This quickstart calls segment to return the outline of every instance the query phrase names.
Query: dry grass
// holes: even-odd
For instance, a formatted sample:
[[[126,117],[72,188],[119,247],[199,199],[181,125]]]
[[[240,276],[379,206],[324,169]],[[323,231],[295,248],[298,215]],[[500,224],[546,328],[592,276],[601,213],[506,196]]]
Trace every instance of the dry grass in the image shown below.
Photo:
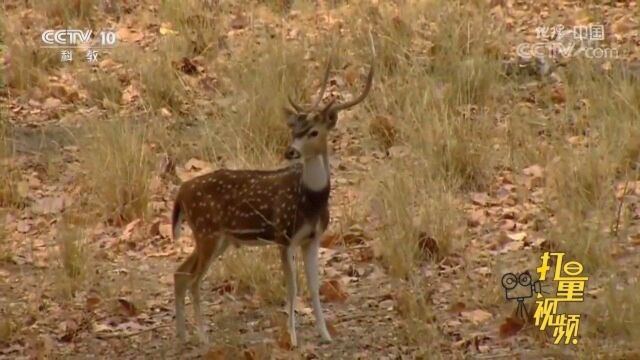
[[[616,204],[613,191],[613,173],[611,169],[611,164],[596,153],[597,149],[582,155],[565,155],[550,172],[550,188],[555,197],[555,201],[549,201],[555,209],[554,213],[556,225],[549,229],[551,239],[560,244],[561,249],[567,251],[584,262],[585,266],[598,265],[605,265],[610,258],[610,251],[604,251],[610,247],[611,235],[607,233],[616,213]]]
[[[498,169],[520,174],[522,169],[536,163],[545,169],[540,191],[518,187],[518,201],[528,202],[541,194],[542,219],[534,231],[585,265],[585,273],[605,290],[596,298],[575,305],[586,312],[583,355],[587,357],[638,339],[638,285],[631,268],[621,280],[602,283],[602,279],[619,265],[610,252],[624,250],[626,237],[636,231],[632,225],[634,208],[623,203],[617,237],[610,230],[618,220],[619,185],[640,179],[639,87],[622,66],[606,74],[596,69],[591,61],[575,57],[558,75],[564,80],[562,90],[553,80],[543,79],[528,89],[532,80],[502,74],[500,56],[510,51],[502,29],[496,27],[486,1],[415,1],[379,2],[379,7],[363,0],[342,9],[334,1],[327,5],[345,12],[343,19],[339,56],[335,72],[347,73],[340,66],[367,63],[369,58],[367,31],[373,26],[378,57],[373,91],[365,103],[344,117],[371,118],[382,115],[396,120],[396,151],[362,177],[377,177],[358,186],[381,204],[377,215],[382,226],[374,235],[385,267],[392,278],[397,309],[401,316],[401,342],[414,345],[429,359],[452,342],[438,330],[434,302],[420,270],[459,251],[468,239],[463,205],[470,191],[490,192]],[[243,1],[247,23],[229,39],[222,36],[241,5],[228,2],[207,11],[200,0],[161,1],[156,15],[177,34],[166,34],[144,51],[128,47],[113,56],[133,77],[86,70],[78,76],[92,104],[117,110],[127,81],[141,85],[144,110],[154,113],[166,108],[174,115],[158,127],[139,124],[131,120],[94,120],[80,146],[86,192],[90,196],[87,208],[121,224],[146,215],[153,164],[147,142],[150,136],[168,152],[178,154],[178,163],[190,157],[203,158],[222,168],[271,168],[279,165],[290,136],[281,111],[287,94],[299,90],[298,98],[308,101],[315,92],[322,69],[310,67],[311,62],[323,66],[332,36],[306,37],[316,29],[302,29],[303,44],[271,36],[272,30],[258,19],[270,9],[279,14],[302,11],[276,26],[288,26],[286,21],[308,17],[319,8],[307,0],[254,2]],[[277,249],[229,250],[218,264],[219,277],[236,280],[241,290],[247,290],[270,304],[280,304],[285,296]],[[24,24],[13,18],[0,34],[0,50],[11,59],[1,81],[6,82],[9,96],[30,95],[31,89],[45,87],[46,77],[60,65],[57,53],[35,51],[38,39],[4,37]],[[86,283],[88,258],[81,230],[70,225],[59,231],[60,290],[70,296]],[[96,8],[96,1],[80,0],[70,3],[37,1],[52,23],[73,24],[85,22]],[[505,308],[498,278],[489,280],[496,287],[476,288],[487,284],[456,283],[456,296],[479,295],[472,303],[486,309]],[[179,70],[184,57],[201,64],[216,82],[207,98],[196,90],[200,79]],[[18,172],[0,173],[0,206],[7,207],[17,203],[15,184]],[[347,204],[338,220],[346,229],[367,219],[368,209]],[[466,259],[465,271],[484,261],[498,274],[513,270],[513,263],[499,259]],[[9,133],[0,120],[0,159],[13,155]],[[11,340],[17,322],[9,318],[0,320],[0,343]],[[426,237],[434,239],[439,250],[430,256],[420,247]],[[366,138],[345,156],[364,153],[375,139]],[[538,254],[528,253],[523,267],[534,268],[539,262]],[[139,279],[131,276],[123,287],[134,288]],[[307,290],[299,270],[299,289]]]
[[[418,23],[421,12],[414,3],[400,8],[400,23],[391,11],[382,10],[372,12],[363,7],[364,16],[377,25],[377,48],[380,60],[376,87],[368,103],[372,113],[397,119],[398,145],[406,149],[406,154],[384,163],[373,171],[376,175],[375,186],[370,188],[371,196],[381,202],[383,228],[379,234],[380,253],[390,275],[398,279],[397,286],[403,338],[423,349],[436,346],[441,336],[435,326],[431,301],[427,296],[429,287],[420,279],[419,270],[425,260],[440,259],[458,251],[463,242],[464,217],[460,197],[466,190],[482,190],[488,185],[497,161],[491,145],[493,123],[485,113],[487,107],[493,105],[497,74],[496,57],[486,49],[485,41],[495,37],[482,10],[472,13],[459,4],[423,2],[418,7],[423,9],[441,25],[429,39],[434,44],[432,57],[426,57],[415,45],[420,36],[415,30],[424,26]],[[438,249],[434,254],[423,248],[428,239],[434,239]],[[366,45],[366,38],[358,37],[353,42]],[[362,28],[355,28],[352,34],[367,34]],[[461,17],[469,27],[459,27]]]
[[[611,223],[615,222],[617,202],[614,196],[614,185],[622,179],[637,179],[638,149],[634,123],[638,118],[638,91],[622,73],[614,73],[608,78],[594,71],[592,65],[576,61],[567,74],[565,118],[570,121],[558,124],[546,110],[540,111],[520,102],[498,130],[492,114],[504,111],[505,103],[522,101],[512,94],[515,80],[502,77],[500,72],[498,30],[489,23],[487,9],[480,3],[466,4],[435,1],[429,3],[428,18],[437,19],[438,28],[429,39],[433,44],[431,58],[422,57],[414,51],[417,34],[406,29],[418,29],[411,14],[399,16],[405,23],[400,27],[384,9],[372,14],[364,6],[361,15],[378,26],[380,69],[377,86],[369,103],[373,113],[398,118],[401,144],[411,155],[401,157],[381,166],[375,173],[382,175],[374,192],[384,205],[384,227],[381,233],[381,253],[391,275],[407,280],[419,265],[418,233],[424,231],[436,239],[445,257],[461,239],[459,230],[465,227],[459,197],[469,190],[485,190],[495,172],[496,166],[505,165],[518,169],[536,163],[547,165],[547,204],[553,223],[546,231],[548,237],[562,249],[585,264],[587,272],[594,274],[612,264],[610,253],[615,237],[610,233]],[[585,136],[585,131],[591,131],[590,148],[577,148],[566,143],[571,136]],[[408,297],[416,304],[423,294],[409,285]],[[551,110],[554,105],[548,98],[536,105]],[[588,109],[573,107],[579,99],[587,99]],[[413,311],[403,324],[413,329]],[[413,3],[408,8],[415,13],[419,13]],[[542,84],[551,93],[553,84]],[[357,26],[352,33],[366,33]],[[353,42],[364,43],[365,38],[356,38]],[[614,94],[614,99],[601,95]]]
[[[83,150],[81,157],[86,173],[87,190],[92,194],[91,204],[95,206],[93,210],[101,214],[108,219],[117,223],[128,222],[138,218],[144,218],[147,213],[147,205],[150,195],[149,186],[150,174],[153,168],[150,152],[146,145],[147,135],[147,125],[137,123],[133,120],[114,119],[116,120],[100,120],[89,126],[89,130],[82,141]]]
[[[402,324],[401,334],[409,344],[419,345],[423,349],[436,347],[444,340],[436,324],[435,312],[432,305],[432,301],[424,290],[429,285],[423,280],[417,280],[419,277],[415,277],[411,283],[402,285],[399,288],[397,294],[398,311],[404,320]]]
[[[431,300],[427,295],[431,286],[426,284],[420,269],[426,261],[442,258],[457,250],[462,241],[461,234],[457,231],[463,227],[463,213],[455,201],[455,197],[444,181],[433,180],[429,177],[425,168],[417,166],[411,167],[406,162],[379,173],[390,175],[380,177],[377,190],[372,192],[381,202],[381,207],[385,209],[382,221],[383,227],[379,234],[378,242],[383,262],[386,266],[390,275],[395,277],[397,299],[402,322],[401,333],[408,343],[418,345],[423,349],[437,345],[441,339],[441,335],[434,324],[435,319]],[[436,248],[424,242],[432,239],[437,243]]]
[[[278,249],[272,248],[264,249],[231,249],[222,256],[221,261],[222,271],[223,277],[238,280],[237,289],[241,294],[247,292],[256,294],[265,304],[281,304],[286,297],[284,281],[280,265],[280,257]]]
[[[640,329],[637,325],[640,321],[640,286],[637,280],[620,278],[613,279],[603,287],[604,291],[602,298],[598,300],[590,299],[592,304],[584,303],[590,308],[589,315],[594,316],[594,321],[590,322],[586,330],[589,335],[595,337],[605,337],[610,338],[615,341],[632,341],[640,336]]]
[[[486,50],[486,43],[497,37],[483,12],[479,9],[474,13],[459,4],[439,3],[423,3],[424,7],[437,23],[443,25],[429,39],[433,42],[431,58],[422,54],[423,49],[412,46],[419,38],[415,31],[410,30],[418,27],[415,5],[407,5],[399,11],[408,13],[401,26],[391,13],[380,12],[369,17],[380,25],[378,51],[381,64],[377,91],[373,93],[369,103],[374,113],[391,116],[398,119],[400,136],[413,153],[419,153],[433,176],[445,178],[455,186],[464,189],[482,189],[489,183],[496,157],[488,139],[492,139],[493,124],[488,116],[484,115],[487,107],[493,104],[496,91],[499,66],[495,54]],[[464,28],[457,25],[461,17],[469,20]],[[367,34],[362,28],[354,28],[353,34]],[[362,37],[354,40],[357,44],[365,44],[366,39]]]
[[[64,298],[72,298],[77,291],[81,290],[91,272],[89,268],[89,258],[87,245],[85,242],[85,235],[81,229],[63,223],[59,226],[57,235],[58,249],[59,272],[56,276],[55,284],[57,292]]]
[[[123,86],[116,74],[105,72],[99,69],[84,68],[77,76],[84,89],[86,89],[88,93],[88,97],[93,104],[97,104],[107,109],[115,109],[121,100]]]
[[[2,111],[0,111],[0,162],[5,170],[0,173],[0,206],[5,207],[13,207],[20,206],[22,202],[18,189],[18,183],[20,179],[20,175],[19,170],[11,160],[12,156],[15,154],[14,149],[14,144],[11,138],[11,124],[5,119]]]
[[[248,46],[240,50],[238,55],[241,60],[228,64],[222,71],[229,76],[230,92],[226,98],[230,101],[221,107],[217,118],[207,122],[203,127],[203,136],[202,141],[205,157],[214,161],[221,158],[228,162],[233,159],[229,166],[236,168],[247,167],[256,167],[269,168],[281,163],[283,152],[290,138],[283,111],[285,95],[295,90],[302,91],[311,87],[309,81],[302,75],[306,65],[302,59],[302,49],[283,46],[282,39],[265,39],[264,43],[258,46]],[[314,80],[320,77],[320,71],[309,71]],[[227,139],[236,139],[233,143]]]
[[[70,1],[66,0],[34,0],[34,7],[40,9],[47,18],[50,23],[56,25],[60,25],[64,24],[68,26],[82,22],[85,23],[89,22],[94,12],[97,8],[98,0],[74,0]]]
[[[410,278],[418,264],[427,257],[442,257],[447,255],[454,249],[460,238],[456,232],[462,225],[462,213],[456,205],[453,196],[446,187],[444,182],[433,181],[424,177],[424,172],[413,171],[408,167],[394,169],[386,174],[393,174],[380,179],[379,188],[375,193],[385,210],[383,217],[383,228],[380,241],[382,255],[389,268],[390,274],[401,279]],[[421,249],[421,233],[434,239],[438,245],[439,252],[431,254],[426,250]]]
[[[21,94],[45,85],[47,72],[59,66],[60,67],[59,54],[53,52],[37,51],[38,46],[34,40],[24,37],[16,37],[9,42],[6,47],[6,51],[9,61],[6,67],[3,81],[6,83],[9,89],[9,96]]]
[[[142,64],[140,67],[140,80],[144,90],[144,98],[151,109],[156,110],[165,107],[172,109],[179,109],[183,102],[185,94],[185,89],[180,79],[180,75],[172,64],[171,57],[165,53],[159,53],[152,57],[145,56]]]
[[[168,0],[161,3],[160,10],[160,14],[163,19],[173,25],[178,34],[176,37],[170,37],[170,41],[173,45],[180,56],[191,58],[199,56],[210,59],[214,58],[218,55],[220,43],[220,36],[221,24],[220,9],[214,9],[203,11],[203,2],[198,0],[188,0],[184,1],[174,0]]]
[[[10,344],[13,338],[17,332],[18,327],[18,323],[14,320],[10,314],[6,314],[3,310],[1,314],[0,327],[0,344]]]
[[[585,111],[588,116],[581,118],[573,113],[568,113],[569,123],[551,131],[556,157],[549,162],[548,203],[556,219],[556,225],[550,229],[550,236],[560,247],[578,257],[594,270],[606,265],[613,265],[610,250],[618,242],[611,230],[618,219],[617,209],[620,202],[615,198],[616,186],[620,182],[638,180],[638,152],[636,146],[637,141],[634,137],[639,110],[631,104],[639,99],[640,93],[620,71],[607,76],[596,71],[589,64],[577,63],[574,68],[569,69],[568,77],[573,97],[588,105]],[[606,99],[600,94],[604,92],[615,95]],[[567,139],[574,139],[574,146],[567,145]],[[623,221],[621,233],[630,223]]]

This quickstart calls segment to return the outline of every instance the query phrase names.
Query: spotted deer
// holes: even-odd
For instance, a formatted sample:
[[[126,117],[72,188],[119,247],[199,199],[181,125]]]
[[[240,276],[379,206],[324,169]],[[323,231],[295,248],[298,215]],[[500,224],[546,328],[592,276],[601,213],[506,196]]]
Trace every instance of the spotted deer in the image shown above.
[[[354,106],[363,101],[370,91],[373,79],[375,54],[372,41],[372,62],[363,92],[353,100],[340,104],[331,101],[323,106],[319,106],[327,85],[331,63],[328,62],[319,96],[313,105],[305,107],[288,98],[290,106],[285,107],[287,122],[293,140],[283,156],[290,161],[288,166],[274,170],[237,170],[223,169],[194,178],[182,184],[175,200],[172,217],[173,237],[178,239],[181,222],[185,219],[193,233],[195,248],[174,274],[174,287],[177,337],[183,341],[185,334],[185,293],[190,290],[197,330],[201,341],[207,341],[200,305],[200,283],[213,259],[221,255],[230,244],[237,246],[250,245],[277,245],[280,249],[282,267],[285,276],[287,291],[288,328],[291,344],[297,346],[295,323],[295,300],[297,289],[294,261],[294,253],[297,247],[302,247],[305,271],[317,327],[323,340],[329,342],[331,338],[326,326],[319,297],[318,252],[320,239],[329,223],[330,174],[328,156],[328,134],[336,124],[339,112]]]

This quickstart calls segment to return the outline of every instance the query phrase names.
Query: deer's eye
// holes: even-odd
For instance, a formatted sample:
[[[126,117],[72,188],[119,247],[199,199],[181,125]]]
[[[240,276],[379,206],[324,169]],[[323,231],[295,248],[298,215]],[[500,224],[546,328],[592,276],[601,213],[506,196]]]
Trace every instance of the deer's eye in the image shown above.
[[[310,137],[308,138],[312,138],[318,136],[318,134],[319,134],[317,130],[314,130],[310,132],[308,136]]]

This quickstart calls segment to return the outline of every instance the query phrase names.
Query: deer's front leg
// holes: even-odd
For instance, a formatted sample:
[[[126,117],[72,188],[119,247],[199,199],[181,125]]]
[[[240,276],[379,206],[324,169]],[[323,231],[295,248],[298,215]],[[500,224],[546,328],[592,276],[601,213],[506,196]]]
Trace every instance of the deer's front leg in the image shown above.
[[[287,291],[288,329],[290,336],[291,345],[295,347],[297,346],[297,339],[295,325],[295,300],[297,292],[296,276],[295,271],[295,262],[294,257],[295,251],[295,247],[290,245],[281,249],[281,258],[285,279],[287,286]]]
[[[303,245],[304,267],[311,297],[313,310],[316,321],[316,325],[323,340],[329,342],[332,340],[330,335],[327,329],[323,314],[321,303],[319,297],[319,283],[318,254],[320,239],[322,232],[318,229],[315,233],[314,239]]]

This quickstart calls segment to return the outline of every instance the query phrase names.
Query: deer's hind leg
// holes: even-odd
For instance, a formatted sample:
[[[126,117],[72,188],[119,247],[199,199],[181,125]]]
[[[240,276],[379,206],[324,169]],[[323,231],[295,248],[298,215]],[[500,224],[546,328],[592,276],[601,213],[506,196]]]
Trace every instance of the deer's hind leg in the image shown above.
[[[184,340],[185,336],[185,302],[186,292],[193,279],[193,275],[196,267],[198,255],[197,248],[193,251],[174,273],[174,288],[176,320],[176,332],[179,340]]]
[[[190,285],[190,290],[197,330],[200,341],[204,343],[208,342],[206,331],[201,310],[200,287],[202,279],[208,270],[212,261],[224,253],[229,243],[224,238],[222,234],[216,233],[209,238],[203,239],[199,242],[200,246],[198,250],[198,257],[193,274],[194,278]]]

